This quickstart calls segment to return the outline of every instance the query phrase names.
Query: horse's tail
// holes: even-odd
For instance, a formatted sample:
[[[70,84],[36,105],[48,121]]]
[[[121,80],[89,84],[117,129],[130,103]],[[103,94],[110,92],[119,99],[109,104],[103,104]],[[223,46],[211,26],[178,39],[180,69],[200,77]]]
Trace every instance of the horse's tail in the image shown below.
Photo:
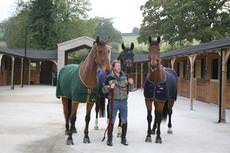
[[[167,100],[164,105],[162,115],[162,120],[165,121],[166,121],[169,110],[168,109],[168,100]]]
[[[105,117],[105,98],[103,97],[100,98],[100,103],[99,107],[100,117]]]
[[[100,117],[105,117],[105,98],[103,96],[99,95],[98,94],[96,102],[97,108],[98,110],[99,108],[98,112],[99,110]]]

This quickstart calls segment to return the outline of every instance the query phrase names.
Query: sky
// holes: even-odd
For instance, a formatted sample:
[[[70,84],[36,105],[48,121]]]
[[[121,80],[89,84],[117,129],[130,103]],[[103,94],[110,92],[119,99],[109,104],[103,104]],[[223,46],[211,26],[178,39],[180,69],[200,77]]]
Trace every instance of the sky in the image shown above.
[[[147,0],[88,0],[90,1],[92,10],[89,13],[89,17],[98,17],[113,18],[114,27],[121,32],[124,33],[132,32],[132,30],[135,26],[139,28],[143,18],[142,16],[142,12],[140,10],[140,6],[144,4]],[[0,0],[0,8],[1,6],[0,13],[0,22],[4,20],[13,15],[16,9],[16,4],[18,0]]]

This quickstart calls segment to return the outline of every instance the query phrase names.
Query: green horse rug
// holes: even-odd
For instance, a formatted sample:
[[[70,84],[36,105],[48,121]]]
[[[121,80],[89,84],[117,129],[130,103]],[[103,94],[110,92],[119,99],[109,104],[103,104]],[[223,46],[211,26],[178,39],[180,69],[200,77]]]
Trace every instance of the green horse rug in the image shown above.
[[[57,83],[56,92],[56,97],[66,97],[71,100],[77,102],[83,103],[90,102],[94,102],[96,101],[97,87],[96,85],[93,89],[88,88],[82,80],[80,76],[80,65],[74,64],[70,64],[65,66],[60,70]]]

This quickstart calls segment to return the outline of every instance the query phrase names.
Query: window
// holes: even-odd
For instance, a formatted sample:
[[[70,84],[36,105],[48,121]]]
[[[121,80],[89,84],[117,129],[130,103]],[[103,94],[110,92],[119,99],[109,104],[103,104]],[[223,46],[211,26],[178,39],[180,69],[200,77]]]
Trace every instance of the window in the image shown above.
[[[196,78],[196,62],[194,62],[193,70],[194,74],[193,73],[193,78]]]
[[[201,70],[200,68],[201,72],[200,75],[201,73],[201,78],[204,78],[205,76],[206,70],[206,66],[205,59],[203,57],[201,60]]]
[[[31,62],[30,65],[30,69],[32,70],[36,70],[37,66],[37,63],[35,62]]]
[[[186,78],[186,68],[187,70],[186,65],[187,67],[187,62],[185,60],[183,63],[183,78]]]
[[[217,59],[213,59],[211,63],[211,79],[218,79],[218,65],[219,67],[218,61],[220,60]]]
[[[180,75],[180,64],[181,63],[177,62],[176,67],[176,71],[178,78]]]
[[[227,62],[227,79],[230,79],[230,57]]]
[[[190,76],[190,64],[187,63],[187,61],[183,61],[183,78],[187,79],[188,80]]]

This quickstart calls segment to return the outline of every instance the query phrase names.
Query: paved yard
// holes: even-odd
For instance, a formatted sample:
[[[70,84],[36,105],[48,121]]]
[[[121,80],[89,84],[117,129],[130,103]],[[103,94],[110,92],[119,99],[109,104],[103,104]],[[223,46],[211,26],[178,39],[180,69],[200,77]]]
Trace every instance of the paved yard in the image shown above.
[[[227,109],[227,123],[217,124],[218,116],[218,105],[202,103],[197,101],[194,102],[194,111],[190,111],[190,106],[187,98],[179,97],[174,107],[173,118],[173,135],[166,134],[167,124],[162,124],[162,144],[146,143],[144,141],[146,134],[147,128],[146,111],[144,102],[143,91],[139,90],[129,95],[128,137],[129,146],[124,146],[120,144],[120,139],[114,137],[114,146],[110,147],[106,146],[105,142],[101,142],[106,125],[106,118],[100,118],[99,123],[100,129],[96,131],[93,129],[94,125],[95,115],[94,110],[91,116],[90,131],[91,144],[82,144],[83,136],[85,108],[84,104],[80,105],[78,112],[77,123],[77,127],[78,133],[74,135],[75,146],[66,146],[64,132],[64,119],[62,111],[62,106],[59,100],[55,98],[55,87],[47,86],[25,86],[24,88],[16,87],[15,90],[10,90],[9,87],[0,87],[0,143],[1,153],[76,153],[105,153],[109,152],[132,153],[148,153],[152,152],[159,153],[216,153],[230,153],[230,113]]]

